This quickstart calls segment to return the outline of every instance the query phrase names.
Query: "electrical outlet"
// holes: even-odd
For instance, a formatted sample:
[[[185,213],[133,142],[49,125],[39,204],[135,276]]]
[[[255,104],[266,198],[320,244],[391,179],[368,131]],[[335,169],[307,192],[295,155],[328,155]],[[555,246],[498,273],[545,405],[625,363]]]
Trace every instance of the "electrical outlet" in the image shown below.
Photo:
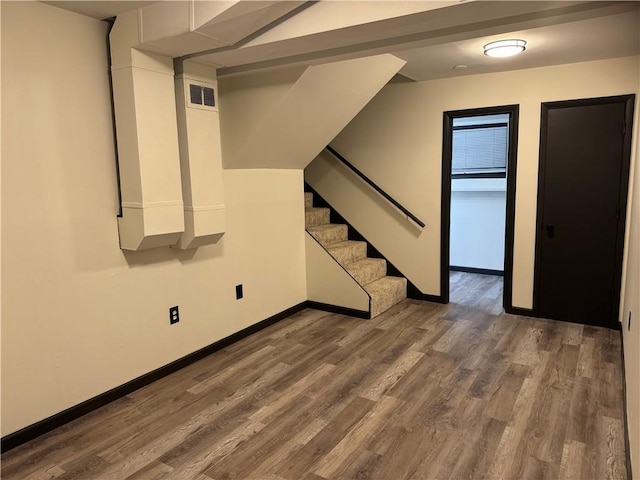
[[[170,324],[174,324],[179,322],[179,310],[178,306],[174,306],[169,308],[169,312]]]
[[[242,299],[243,297],[243,285],[241,284],[237,285],[236,286],[236,299]]]
[[[630,331],[631,323],[632,313],[633,312],[629,311],[628,318],[628,331]]]

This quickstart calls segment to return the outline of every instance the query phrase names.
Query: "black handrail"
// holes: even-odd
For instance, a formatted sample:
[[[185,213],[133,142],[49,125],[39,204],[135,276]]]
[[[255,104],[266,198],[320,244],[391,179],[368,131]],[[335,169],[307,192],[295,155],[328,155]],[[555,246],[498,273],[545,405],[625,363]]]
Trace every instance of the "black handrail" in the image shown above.
[[[326,149],[357,175],[364,181],[398,209],[409,218],[422,228],[423,228],[427,225],[407,209],[394,199],[358,169],[347,160],[338,152],[327,144]]]

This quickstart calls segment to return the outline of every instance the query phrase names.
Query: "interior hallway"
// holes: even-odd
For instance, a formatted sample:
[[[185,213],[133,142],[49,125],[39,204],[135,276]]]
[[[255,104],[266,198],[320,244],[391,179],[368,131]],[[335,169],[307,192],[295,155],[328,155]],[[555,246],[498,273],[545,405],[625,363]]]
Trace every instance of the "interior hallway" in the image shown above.
[[[620,333],[614,330],[503,314],[494,315],[458,304],[440,305],[407,299],[371,321],[307,309],[152,384],[3,455],[1,475],[3,480],[35,478],[124,479],[307,479],[504,478],[626,479],[622,402]]]
[[[491,275],[454,271],[450,271],[450,302],[473,307],[494,315],[498,315],[504,312],[503,305],[503,293],[504,277],[496,275]]]

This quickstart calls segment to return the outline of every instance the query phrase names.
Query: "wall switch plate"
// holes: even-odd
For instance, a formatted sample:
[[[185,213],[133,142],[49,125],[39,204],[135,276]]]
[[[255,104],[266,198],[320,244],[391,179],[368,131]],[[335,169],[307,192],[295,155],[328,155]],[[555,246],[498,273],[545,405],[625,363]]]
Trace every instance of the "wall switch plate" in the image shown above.
[[[173,306],[175,307],[170,307],[169,312],[170,324],[174,324],[179,322],[179,310],[178,306]]]
[[[243,286],[241,283],[240,285],[236,285],[236,299],[240,299],[243,298]]]

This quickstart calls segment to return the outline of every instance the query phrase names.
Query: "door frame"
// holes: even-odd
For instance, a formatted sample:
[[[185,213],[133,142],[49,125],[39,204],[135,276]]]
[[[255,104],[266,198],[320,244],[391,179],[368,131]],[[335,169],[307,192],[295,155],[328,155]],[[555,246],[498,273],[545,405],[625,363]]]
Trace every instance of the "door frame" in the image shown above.
[[[519,309],[514,309],[512,305],[514,228],[518,139],[519,117],[519,104],[448,111],[443,112],[443,142],[442,165],[441,207],[441,240],[440,281],[441,299],[442,303],[449,303],[450,291],[449,281],[450,269],[450,235],[451,189],[452,149],[453,118],[500,114],[510,114],[509,142],[507,162],[506,183],[505,239],[504,270],[503,307],[507,313],[521,313]]]
[[[535,248],[534,273],[533,310],[534,316],[539,316],[540,305],[541,283],[542,232],[544,211],[544,188],[547,159],[546,145],[547,141],[548,115],[550,110],[562,108],[588,106],[621,103],[625,104],[625,119],[621,128],[624,136],[623,140],[622,161],[619,187],[618,212],[618,221],[616,237],[614,275],[613,296],[611,317],[606,325],[612,328],[619,327],[619,315],[625,234],[627,215],[627,203],[629,187],[629,180],[635,94],[548,102],[541,103],[540,140],[537,197],[536,231]]]

